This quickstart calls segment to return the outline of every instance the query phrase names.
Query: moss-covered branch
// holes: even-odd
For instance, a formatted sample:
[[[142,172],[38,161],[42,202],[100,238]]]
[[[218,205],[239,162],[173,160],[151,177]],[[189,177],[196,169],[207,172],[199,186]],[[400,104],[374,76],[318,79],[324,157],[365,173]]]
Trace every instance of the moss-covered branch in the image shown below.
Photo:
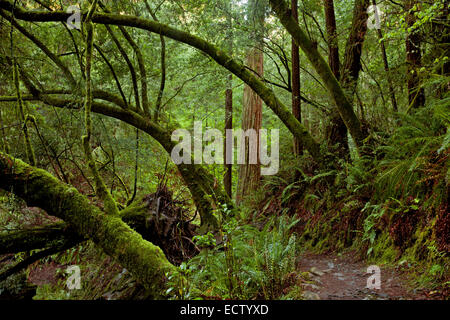
[[[111,27],[107,25],[105,25],[106,30],[118,49],[122,57],[125,61],[130,71],[131,79],[133,87],[134,97],[135,103],[138,111],[139,109],[140,111],[141,107],[139,95],[139,91],[137,81],[137,77],[135,69],[128,55],[115,34]]]
[[[63,243],[71,241],[78,242],[84,240],[68,228],[67,224],[61,222],[45,226],[35,227],[31,229],[25,229],[0,233],[0,254],[15,253],[57,246]]]
[[[31,255],[26,257],[25,259],[17,263],[11,267],[9,267],[5,270],[0,272],[0,282],[4,280],[10,276],[23,270],[33,263],[50,255],[52,255],[64,250],[66,250],[72,247],[77,243],[74,242],[63,242],[50,247],[49,247]]]
[[[16,21],[11,18],[11,16],[2,10],[0,10],[0,15],[6,19],[11,23],[13,27],[21,33],[31,41],[54,62],[57,67],[62,71],[64,75],[68,80],[70,84],[72,89],[76,89],[77,85],[76,81],[67,66],[62,62],[60,58],[51,51],[45,44],[23,27],[16,22]]]
[[[119,91],[121,96],[124,103],[124,107],[127,108],[128,108],[128,103],[121,85],[116,72],[112,64],[105,55],[100,47],[94,43],[94,47],[100,55],[107,65],[110,70],[113,77],[116,83],[116,85]]]
[[[280,119],[287,127],[295,137],[302,141],[305,147],[315,159],[320,161],[322,158],[319,145],[309,133],[305,127],[296,119],[287,107],[283,104],[269,87],[242,64],[234,60],[224,51],[219,49],[212,44],[198,37],[183,31],[176,29],[155,21],[152,21],[134,16],[102,13],[95,13],[92,17],[92,22],[99,24],[127,26],[141,29],[156,33],[189,45],[209,55],[214,61],[228,70],[243,81],[252,88]],[[7,0],[0,0],[0,7],[8,11],[14,11],[15,18],[23,20],[39,22],[52,21],[65,21],[69,18],[70,14],[63,12],[32,11],[17,7],[14,8],[13,4]]]
[[[138,45],[133,39],[128,32],[123,26],[119,26],[119,29],[124,37],[132,48],[137,58],[140,75],[141,91],[142,107],[145,115],[150,117],[150,109],[148,95],[147,74],[144,59],[141,51]],[[100,0],[99,5],[106,13],[111,13],[103,4]]]
[[[166,79],[166,44],[164,36],[160,34],[161,52],[161,56],[160,60],[161,66],[161,77],[160,86],[157,97],[155,105],[154,117],[154,121],[158,123],[159,114],[161,110],[162,104],[162,99],[164,94]],[[159,22],[155,12],[151,8],[147,0],[145,0],[144,3],[147,10],[155,21]]]

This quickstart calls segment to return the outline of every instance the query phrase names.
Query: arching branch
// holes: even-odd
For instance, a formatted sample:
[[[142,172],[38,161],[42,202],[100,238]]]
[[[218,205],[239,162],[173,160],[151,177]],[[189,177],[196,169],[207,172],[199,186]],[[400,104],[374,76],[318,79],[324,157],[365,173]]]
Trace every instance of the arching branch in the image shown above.
[[[183,31],[178,30],[163,24],[134,16],[100,13],[95,13],[92,17],[92,22],[107,25],[117,25],[133,27],[156,33],[189,45],[209,55],[212,59],[235,75],[251,87],[273,111],[287,127],[295,137],[299,139],[315,159],[320,160],[322,156],[319,145],[312,137],[304,126],[294,117],[290,111],[278,98],[271,89],[267,87],[264,83],[242,65],[233,59],[227,54],[210,43],[198,37]],[[14,8],[13,4],[7,0],[0,0],[0,8],[10,11],[14,11],[16,18],[28,21],[42,22],[49,21],[65,21],[69,18],[70,14],[63,12],[30,11],[18,7]]]

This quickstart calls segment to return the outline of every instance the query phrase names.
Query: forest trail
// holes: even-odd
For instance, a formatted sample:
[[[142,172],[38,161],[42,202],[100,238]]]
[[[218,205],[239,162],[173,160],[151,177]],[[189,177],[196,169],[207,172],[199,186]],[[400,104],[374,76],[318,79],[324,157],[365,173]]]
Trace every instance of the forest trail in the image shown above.
[[[350,253],[339,255],[334,253],[326,254],[318,254],[306,253],[299,257],[298,268],[299,272],[309,272],[312,282],[304,285],[304,299],[309,300],[383,300],[426,299],[426,295],[420,292],[411,292],[406,284],[405,275],[395,269],[381,266],[381,286],[380,290],[366,288],[368,279],[372,274],[366,273],[368,265],[363,261],[359,260],[354,253]]]

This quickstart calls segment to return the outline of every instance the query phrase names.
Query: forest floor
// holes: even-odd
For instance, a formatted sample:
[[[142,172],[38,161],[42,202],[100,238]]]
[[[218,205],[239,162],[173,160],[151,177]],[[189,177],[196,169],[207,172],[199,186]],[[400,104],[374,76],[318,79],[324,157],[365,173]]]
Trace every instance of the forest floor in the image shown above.
[[[298,260],[298,272],[308,272],[312,281],[304,285],[304,290],[303,297],[307,300],[404,300],[431,299],[439,299],[439,297],[434,297],[432,292],[422,289],[412,289],[407,277],[407,272],[402,271],[397,268],[385,266],[380,266],[381,274],[381,287],[379,290],[366,288],[368,279],[373,274],[367,273],[368,264],[360,259],[352,252],[344,254],[338,254],[334,253],[322,254],[304,253]]]

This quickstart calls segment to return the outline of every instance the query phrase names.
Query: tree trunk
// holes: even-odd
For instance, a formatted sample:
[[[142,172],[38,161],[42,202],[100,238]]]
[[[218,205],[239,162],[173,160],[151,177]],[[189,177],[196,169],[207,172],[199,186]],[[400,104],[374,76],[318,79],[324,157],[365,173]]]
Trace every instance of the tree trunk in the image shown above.
[[[409,106],[413,108],[418,108],[425,105],[425,96],[424,89],[420,87],[420,80],[418,72],[421,66],[421,42],[420,35],[417,30],[413,30],[407,34],[406,43],[406,52],[407,74],[407,82]],[[407,27],[412,28],[416,21],[413,8],[417,3],[417,0],[405,0],[405,9],[407,12],[406,19]]]
[[[291,9],[290,11],[283,0],[270,0],[272,8],[283,25],[303,51],[322,80],[338,110],[341,117],[355,142],[358,152],[361,153],[361,148],[367,135],[362,129],[361,124],[353,109],[352,105],[345,93],[343,88],[336,78],[328,64],[316,48],[311,40],[303,30],[299,26],[292,17]]]
[[[341,78],[341,82],[344,88],[348,93],[349,99],[353,100],[360,72],[362,66],[361,62],[361,58],[363,45],[367,31],[367,27],[368,15],[367,11],[370,4],[370,0],[356,0],[354,8],[352,24],[350,34],[346,44],[344,61]]]
[[[245,146],[245,163],[239,165],[239,171],[238,188],[236,196],[236,202],[240,204],[243,198],[255,191],[258,188],[261,176],[261,167],[259,161],[259,149],[260,131],[262,124],[262,100],[256,92],[246,84],[244,87],[242,119],[242,129],[244,132],[248,130],[255,130],[257,147],[255,149],[250,146],[250,139],[243,138],[242,142]],[[253,40],[254,41],[253,48],[247,53],[247,66],[261,79],[264,74],[263,63],[264,65],[263,48],[263,37],[264,29],[265,9],[261,2],[257,0],[249,0],[249,16],[255,30]],[[250,152],[256,152],[257,164],[250,164]]]
[[[301,122],[301,103],[300,96],[301,92],[300,71],[300,63],[299,48],[294,39],[292,39],[291,50],[292,48],[292,110],[293,114],[298,121]],[[301,155],[303,152],[303,147],[300,140],[294,137],[293,142],[293,149],[294,155]],[[298,0],[291,0],[292,15],[296,22],[298,22]]]
[[[329,123],[326,125],[325,132],[327,144],[330,151],[334,151],[338,156],[340,158],[344,158],[348,156],[349,152],[347,133],[347,129],[344,122],[341,118],[336,106],[333,106],[331,115],[329,119]],[[340,65],[339,50],[336,25],[334,4],[334,0],[325,0],[324,2],[325,18],[329,51],[328,62],[333,73],[338,81],[340,80]]]
[[[232,161],[233,153],[231,147],[232,141],[229,141],[227,134],[226,135],[227,130],[231,130],[233,128],[232,123],[233,103],[232,80],[232,76],[231,73],[228,77],[228,87],[226,91],[225,114],[225,137],[224,160],[225,171],[224,176],[224,187],[226,192],[231,199],[232,197]],[[227,152],[230,151],[230,154]]]
[[[329,50],[329,55],[328,59],[331,70],[338,80],[340,79],[340,65],[339,50],[337,34],[335,14],[334,4],[334,0],[324,0],[325,19],[326,25],[328,46]]]
[[[344,60],[342,68],[340,72],[340,82],[351,104],[355,94],[360,72],[362,68],[361,59],[363,46],[367,30],[368,15],[367,11],[370,4],[370,0],[356,0],[354,6],[352,22],[350,34],[346,44]],[[341,157],[349,155],[348,137],[347,136],[348,128],[346,127],[342,118],[338,118],[335,112],[332,117],[332,129],[329,133],[332,143],[338,146],[337,152]]]
[[[383,35],[382,31],[380,26],[380,28],[377,28],[377,32],[378,38],[380,42],[380,50],[381,50],[384,67],[386,74],[389,89],[390,93],[390,97],[393,109],[394,112],[398,112],[398,107],[394,89],[390,72],[389,64],[386,51],[385,44],[383,39]],[[377,5],[376,0],[372,0],[373,7]]]
[[[259,131],[262,125],[262,101],[259,97],[249,86],[245,86],[244,89],[243,114],[242,123],[242,130],[244,131],[251,129],[255,130],[257,138],[257,145],[256,150],[249,145],[250,139],[241,142],[245,144],[245,163],[240,165],[239,166],[239,173],[238,188],[236,196],[237,203],[240,204],[243,198],[256,190],[259,185],[261,174],[261,169],[259,161],[259,140],[260,138]],[[251,69],[256,71],[260,77],[263,75],[263,54],[260,48],[253,48],[247,58],[247,64]],[[257,152],[258,163],[254,164],[250,164],[250,153],[255,151]]]

